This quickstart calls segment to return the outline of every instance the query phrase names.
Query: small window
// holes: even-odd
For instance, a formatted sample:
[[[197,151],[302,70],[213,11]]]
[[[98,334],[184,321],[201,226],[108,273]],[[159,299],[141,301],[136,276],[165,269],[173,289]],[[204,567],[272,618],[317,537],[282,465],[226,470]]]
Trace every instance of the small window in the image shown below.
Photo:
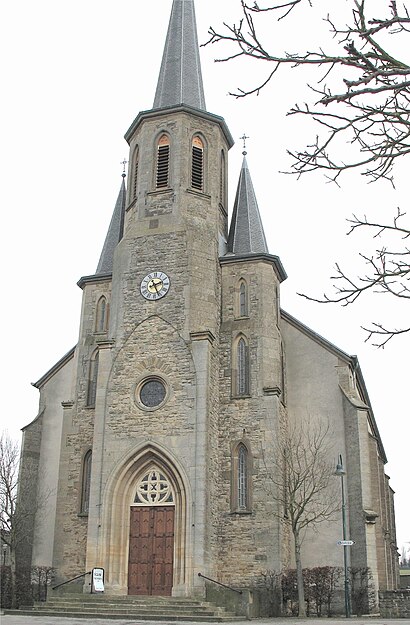
[[[282,386],[281,390],[282,392],[281,397],[283,405],[284,404],[286,404],[286,385],[285,364],[285,355],[284,346],[285,345],[281,344],[281,382]]]
[[[238,500],[238,510],[247,510],[248,508],[248,453],[247,449],[244,444],[240,444],[238,448],[238,457],[237,478]]]
[[[96,317],[95,332],[105,332],[107,328],[108,314],[108,309],[106,297],[102,296],[98,301],[96,311]]]
[[[167,135],[163,134],[158,141],[157,160],[156,185],[157,189],[163,188],[167,188],[169,185],[169,167],[170,145],[169,139]]]
[[[231,511],[234,513],[250,513],[252,508],[252,456],[248,444],[242,440],[232,447],[231,464]]]
[[[90,489],[91,481],[92,450],[89,450],[84,457],[82,471],[82,482],[81,497],[80,514],[88,514],[89,510]]]
[[[220,191],[219,189],[220,197],[220,204],[225,207],[226,201],[226,169],[225,154],[223,150],[221,152],[220,175]]]
[[[204,146],[202,140],[197,136],[193,138],[192,147],[192,188],[198,190],[203,191],[203,179],[204,157]]]
[[[89,375],[87,395],[87,406],[91,407],[95,406],[97,386],[98,372],[98,368],[99,354],[97,349],[93,355],[90,362],[89,371]]]
[[[242,336],[237,343],[237,369],[236,392],[237,396],[245,395],[249,395],[249,353],[248,346],[244,338]]]
[[[136,199],[137,195],[138,172],[139,164],[139,150],[138,146],[137,146],[134,153],[133,165],[132,178],[132,195],[131,200],[132,200]]]
[[[247,287],[246,282],[242,280],[240,283],[239,292],[239,315],[240,317],[244,317],[248,316],[248,300]]]

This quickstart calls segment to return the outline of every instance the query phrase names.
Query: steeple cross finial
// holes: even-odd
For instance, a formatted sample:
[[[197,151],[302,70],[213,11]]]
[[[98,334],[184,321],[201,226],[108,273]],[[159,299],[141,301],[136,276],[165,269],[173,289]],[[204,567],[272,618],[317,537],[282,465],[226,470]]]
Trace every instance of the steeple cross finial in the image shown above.
[[[244,133],[242,137],[239,138],[242,140],[243,140],[243,153],[241,153],[245,156],[247,154],[246,147],[246,140],[249,139],[249,136],[248,136]]]
[[[129,162],[124,158],[124,160],[119,164],[123,165],[123,170],[122,177],[124,177],[125,179],[126,173],[125,168],[127,163]]]

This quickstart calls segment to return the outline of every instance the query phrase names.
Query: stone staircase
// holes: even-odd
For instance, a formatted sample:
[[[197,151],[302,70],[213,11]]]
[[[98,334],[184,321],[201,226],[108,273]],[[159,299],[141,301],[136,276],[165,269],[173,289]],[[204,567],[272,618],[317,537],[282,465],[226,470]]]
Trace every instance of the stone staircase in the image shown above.
[[[243,620],[243,617],[238,617],[222,608],[203,601],[183,598],[132,596],[112,596],[92,594],[84,594],[78,595],[66,594],[52,596],[48,598],[47,602],[36,603],[31,607],[22,607],[18,610],[5,610],[5,614],[13,614],[37,616],[55,616],[76,618],[101,619],[145,620],[158,621],[189,621],[215,623],[219,622],[226,623]]]

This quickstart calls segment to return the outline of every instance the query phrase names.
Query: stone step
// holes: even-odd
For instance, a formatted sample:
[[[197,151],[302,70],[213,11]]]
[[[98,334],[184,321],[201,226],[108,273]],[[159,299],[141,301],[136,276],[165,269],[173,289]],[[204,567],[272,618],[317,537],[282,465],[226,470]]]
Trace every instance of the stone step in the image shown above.
[[[106,612],[128,613],[137,614],[150,614],[154,615],[167,612],[166,613],[171,614],[175,613],[180,614],[203,614],[207,615],[218,614],[225,614],[225,610],[208,607],[197,607],[194,609],[187,607],[178,608],[177,606],[167,608],[159,606],[135,606],[126,604],[119,606],[115,604],[108,604],[105,606],[101,606],[94,604],[74,604],[68,604],[57,605],[47,604],[44,606],[35,606],[31,608],[33,612],[40,612],[45,609],[57,611],[93,612],[97,611],[101,613]]]
[[[126,614],[115,612],[94,612],[60,611],[44,609],[35,611],[26,609],[18,610],[4,610],[4,615],[14,615],[43,616],[75,618],[100,619],[115,620],[115,619],[130,620],[150,620],[176,622],[191,622],[228,623],[243,620],[239,617],[234,616],[227,613],[223,615],[173,614],[166,613],[153,615],[145,614]]]
[[[222,608],[205,601],[186,598],[139,596],[120,596],[88,594],[71,595],[51,595],[46,602],[36,603],[33,607],[23,606],[17,611],[7,610],[6,614],[14,614],[38,616],[60,616],[76,618],[100,619],[147,620],[176,622],[181,621],[206,622],[233,622],[241,620],[240,618]]]

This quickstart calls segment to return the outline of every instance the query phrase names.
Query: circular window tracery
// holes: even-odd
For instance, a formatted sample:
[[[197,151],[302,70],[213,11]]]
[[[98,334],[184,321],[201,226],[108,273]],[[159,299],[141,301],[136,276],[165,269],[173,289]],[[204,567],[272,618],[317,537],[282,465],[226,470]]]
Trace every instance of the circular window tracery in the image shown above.
[[[141,381],[136,388],[135,398],[140,407],[147,410],[155,410],[163,404],[167,397],[167,387],[164,381],[158,377],[149,377]]]
[[[136,504],[149,505],[174,504],[174,499],[172,489],[170,484],[166,476],[156,469],[152,469],[142,478],[138,484],[134,502]]]

